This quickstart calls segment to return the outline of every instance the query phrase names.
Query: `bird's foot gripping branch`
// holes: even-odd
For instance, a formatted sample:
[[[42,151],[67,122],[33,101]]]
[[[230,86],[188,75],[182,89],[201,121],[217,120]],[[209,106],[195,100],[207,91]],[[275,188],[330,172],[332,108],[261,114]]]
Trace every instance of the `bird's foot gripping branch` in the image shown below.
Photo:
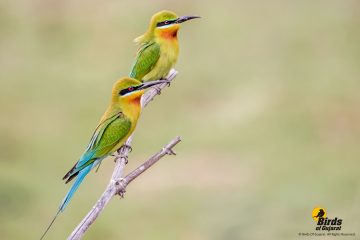
[[[127,162],[128,155],[131,151],[131,146],[133,135],[131,135],[124,144],[125,147],[119,148],[115,157],[115,167],[110,181],[104,192],[94,206],[74,230],[68,238],[68,240],[74,240],[81,239],[90,226],[90,225],[94,223],[99,215],[112,198],[116,195],[120,195],[120,197],[124,197],[127,186],[135,179],[166,155],[176,155],[173,149],[181,140],[179,136],[172,140],[159,151],[134,170],[124,177],[123,178],[124,168]],[[157,89],[150,89],[141,97],[141,107],[146,107],[149,102],[153,100],[158,93]],[[177,70],[172,69],[169,73],[166,79],[167,81],[157,86],[161,90],[169,85],[169,83],[177,76]]]

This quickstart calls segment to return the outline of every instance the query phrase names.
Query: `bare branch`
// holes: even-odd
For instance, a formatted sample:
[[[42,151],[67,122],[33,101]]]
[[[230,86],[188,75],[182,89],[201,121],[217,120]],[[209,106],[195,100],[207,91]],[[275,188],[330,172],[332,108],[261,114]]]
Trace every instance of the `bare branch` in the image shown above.
[[[129,184],[136,178],[144,172],[153,165],[164,156],[167,155],[176,155],[172,148],[181,141],[180,137],[178,136],[170,142],[160,151],[154,155],[145,162],[130,173],[124,178],[122,180],[124,187],[123,191],[126,187]],[[119,188],[120,193],[121,192],[122,188]]]
[[[113,196],[117,194],[123,197],[127,186],[131,182],[154,164],[164,156],[167,155],[176,155],[172,149],[172,148],[181,141],[180,137],[177,137],[171,141],[160,151],[150,158],[145,162],[126,176],[125,178],[122,178],[125,166],[127,162],[128,155],[131,150],[131,146],[133,135],[131,135],[127,140],[124,146],[117,151],[118,154],[115,159],[115,167],[110,181],[104,192],[97,202],[85,217],[74,230],[68,238],[68,240],[77,240],[82,238],[92,223],[94,223],[101,212],[102,212]],[[167,82],[158,86],[158,89],[151,89],[144,94],[141,101],[142,106],[146,107],[149,102],[154,99],[156,95],[160,94],[160,90],[169,85]],[[168,75],[166,79],[170,82],[175,78],[178,72],[173,68]]]
[[[158,90],[156,89],[152,89],[148,91],[143,95],[141,102],[143,107],[146,107],[150,101],[152,101],[155,96],[159,94]],[[175,69],[171,69],[171,70],[166,78],[166,80],[168,80],[170,82],[176,77],[178,73]],[[162,89],[169,85],[171,83],[164,83],[160,85],[159,84],[159,88]]]

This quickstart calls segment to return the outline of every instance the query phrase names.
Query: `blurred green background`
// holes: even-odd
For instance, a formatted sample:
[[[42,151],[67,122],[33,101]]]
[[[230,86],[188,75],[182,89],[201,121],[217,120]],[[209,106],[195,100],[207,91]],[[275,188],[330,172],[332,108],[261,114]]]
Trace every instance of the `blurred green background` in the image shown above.
[[[178,134],[184,141],[176,147],[177,156],[165,158],[129,186],[124,200],[114,198],[86,235],[84,239],[181,239],[194,240],[217,239],[298,239],[298,232],[314,232],[315,224],[311,217],[312,209],[317,206],[325,207],[328,217],[343,218],[343,232],[356,232],[359,238],[360,220],[360,180],[359,176],[360,134],[360,2],[356,0],[282,1],[124,1],[44,0],[18,1],[2,0],[0,4],[0,109],[0,239],[38,239],[56,211],[69,186],[62,183],[61,178],[80,156],[109,100],[112,83],[129,72],[136,48],[132,40],[144,32],[152,14],[163,9],[173,10],[180,15],[197,14],[203,18],[183,24],[179,34],[181,53],[176,69],[180,72],[173,84],[145,109],[139,122],[127,171],[134,168]],[[111,175],[114,163],[109,159],[104,161],[98,173],[89,174],[65,212],[60,216],[46,239],[65,239],[102,193]]]

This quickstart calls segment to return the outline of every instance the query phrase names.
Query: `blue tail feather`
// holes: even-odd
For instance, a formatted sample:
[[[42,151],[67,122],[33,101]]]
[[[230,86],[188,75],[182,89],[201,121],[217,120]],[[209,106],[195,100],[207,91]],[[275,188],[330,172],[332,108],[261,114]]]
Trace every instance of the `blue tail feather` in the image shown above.
[[[92,168],[92,165],[94,164],[91,164],[89,165],[80,171],[75,181],[67,194],[64,199],[59,208],[60,211],[63,212],[74,194],[80,185],[82,181],[83,181],[85,176],[89,173]]]

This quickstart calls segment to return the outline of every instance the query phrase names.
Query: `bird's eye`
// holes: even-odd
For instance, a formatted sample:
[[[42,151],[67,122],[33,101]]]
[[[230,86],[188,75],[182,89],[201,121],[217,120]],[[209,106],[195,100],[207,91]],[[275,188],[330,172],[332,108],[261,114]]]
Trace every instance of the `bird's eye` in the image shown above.
[[[135,89],[133,87],[129,87],[128,90],[129,91],[133,91]]]
[[[168,21],[164,21],[164,24],[168,24],[170,22]]]

